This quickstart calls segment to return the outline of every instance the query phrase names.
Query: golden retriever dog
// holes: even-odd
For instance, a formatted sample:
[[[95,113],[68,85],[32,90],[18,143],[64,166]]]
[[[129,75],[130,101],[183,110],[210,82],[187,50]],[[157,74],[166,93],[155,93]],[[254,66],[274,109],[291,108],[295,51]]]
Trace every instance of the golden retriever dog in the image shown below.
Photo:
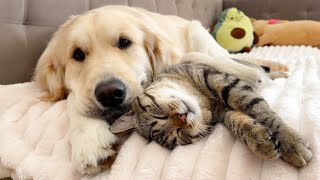
[[[72,147],[72,160],[76,168],[83,174],[94,174],[100,172],[116,154],[115,146],[119,141],[119,137],[111,133],[109,129],[110,125],[114,120],[128,111],[130,102],[141,92],[150,75],[155,75],[165,66],[177,63],[186,55],[185,59],[199,61],[204,61],[228,73],[236,75],[253,83],[257,83],[262,75],[256,70],[240,64],[228,58],[228,52],[219,46],[207,31],[196,21],[190,21],[174,16],[166,16],[140,9],[122,6],[105,6],[77,16],[73,16],[58,29],[40,58],[36,67],[34,79],[39,86],[48,93],[42,99],[50,101],[55,101],[67,98],[67,109],[70,120],[70,140]],[[198,54],[188,52],[200,52],[213,58],[199,58]]]

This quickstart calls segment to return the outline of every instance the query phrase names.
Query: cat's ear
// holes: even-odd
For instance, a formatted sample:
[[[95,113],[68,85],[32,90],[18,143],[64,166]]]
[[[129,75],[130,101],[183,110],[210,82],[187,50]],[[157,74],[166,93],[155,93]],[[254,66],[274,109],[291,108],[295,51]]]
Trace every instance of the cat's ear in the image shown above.
[[[136,121],[132,112],[131,110],[130,112],[124,115],[119,118],[112,124],[110,128],[111,132],[115,134],[125,132],[132,130],[136,128]]]

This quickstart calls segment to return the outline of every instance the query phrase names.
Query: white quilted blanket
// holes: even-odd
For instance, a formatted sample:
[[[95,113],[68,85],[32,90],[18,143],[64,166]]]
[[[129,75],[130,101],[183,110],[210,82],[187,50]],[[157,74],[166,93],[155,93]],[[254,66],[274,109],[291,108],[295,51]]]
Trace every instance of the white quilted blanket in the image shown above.
[[[35,88],[33,83],[27,83],[4,86],[0,86],[0,178],[10,176],[14,179],[113,179],[117,180],[140,179],[239,179],[247,180],[252,179],[281,179],[290,180],[299,179],[303,180],[310,179],[320,179],[320,59],[320,52],[317,48],[305,47],[264,47],[255,49],[249,54],[257,58],[270,59],[287,64],[290,69],[290,79],[277,79],[269,86],[262,90],[262,94],[270,104],[283,118],[287,123],[305,136],[310,142],[314,156],[312,161],[307,167],[298,169],[280,160],[270,161],[261,161],[250,152],[244,144],[234,139],[223,126],[218,126],[210,136],[195,144],[177,148],[171,152],[162,148],[154,142],[149,143],[137,134],[132,134],[125,144],[111,169],[100,174],[95,177],[82,177],[74,170],[70,161],[70,147],[67,134],[69,122],[66,112],[66,101],[61,101],[54,104],[40,101],[36,98],[42,94]]]

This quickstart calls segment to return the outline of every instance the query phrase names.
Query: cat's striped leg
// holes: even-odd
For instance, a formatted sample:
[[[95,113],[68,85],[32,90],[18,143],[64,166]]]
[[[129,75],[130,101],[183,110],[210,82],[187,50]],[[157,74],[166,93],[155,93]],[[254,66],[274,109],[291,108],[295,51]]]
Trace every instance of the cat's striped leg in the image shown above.
[[[275,136],[278,140],[280,144],[280,150],[282,159],[296,166],[305,166],[312,158],[312,152],[310,151],[309,144],[293,129],[284,122],[279,115],[277,115],[263,98],[263,97],[253,90],[252,86],[248,85],[245,81],[242,81],[235,76],[231,76],[227,74],[220,74],[215,71],[208,70],[203,73],[206,87],[216,96],[221,99],[227,107],[240,111],[254,119],[262,125],[266,126]]]
[[[273,111],[265,100],[250,87],[241,82],[233,81],[227,86],[223,88],[222,93],[222,98],[227,106],[229,106],[234,109],[241,111],[250,116],[261,124],[269,128],[271,132],[275,135],[281,145],[280,146],[281,157],[286,161],[296,166],[305,166],[310,161],[312,157],[312,153],[310,150],[309,145],[301,136],[301,135],[289,126],[282,120],[280,116]]]
[[[274,137],[269,129],[259,123],[253,119],[249,116],[239,111],[232,110],[225,112],[222,123],[233,133],[233,135],[237,137],[248,146],[250,150],[260,158],[266,160],[270,160],[278,158],[280,156],[279,149],[279,144],[275,137]]]

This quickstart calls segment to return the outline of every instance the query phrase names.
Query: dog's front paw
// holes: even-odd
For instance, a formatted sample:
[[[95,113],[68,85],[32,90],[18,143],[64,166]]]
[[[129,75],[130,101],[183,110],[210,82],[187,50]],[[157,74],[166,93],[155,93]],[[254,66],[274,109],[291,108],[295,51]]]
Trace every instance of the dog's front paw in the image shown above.
[[[99,126],[89,127],[85,127],[81,130],[76,130],[79,132],[72,132],[71,145],[72,143],[72,161],[75,166],[82,175],[93,175],[98,173],[110,167],[112,164],[116,156],[116,151],[113,147],[117,140],[116,136],[110,132],[108,124],[104,122],[104,125],[99,123]]]
[[[110,167],[115,157],[116,153],[115,151],[110,148],[97,147],[93,148],[85,147],[87,148],[83,148],[80,150],[73,149],[72,154],[73,152],[72,159],[74,164],[78,170],[82,175],[94,175]],[[90,145],[94,146],[96,145],[88,143],[88,147]]]
[[[260,71],[256,69],[252,68],[249,68],[245,71],[247,72],[243,72],[238,75],[237,76],[242,80],[246,81],[249,85],[255,89],[258,89],[260,86],[268,81],[266,77],[263,72]]]
[[[295,132],[291,129],[287,129],[279,132],[279,140],[281,144],[280,148],[281,154],[281,158],[285,161],[295,166],[300,167],[307,165],[311,160],[312,158],[312,153],[310,149],[309,145],[306,141],[302,139],[299,134]]]

